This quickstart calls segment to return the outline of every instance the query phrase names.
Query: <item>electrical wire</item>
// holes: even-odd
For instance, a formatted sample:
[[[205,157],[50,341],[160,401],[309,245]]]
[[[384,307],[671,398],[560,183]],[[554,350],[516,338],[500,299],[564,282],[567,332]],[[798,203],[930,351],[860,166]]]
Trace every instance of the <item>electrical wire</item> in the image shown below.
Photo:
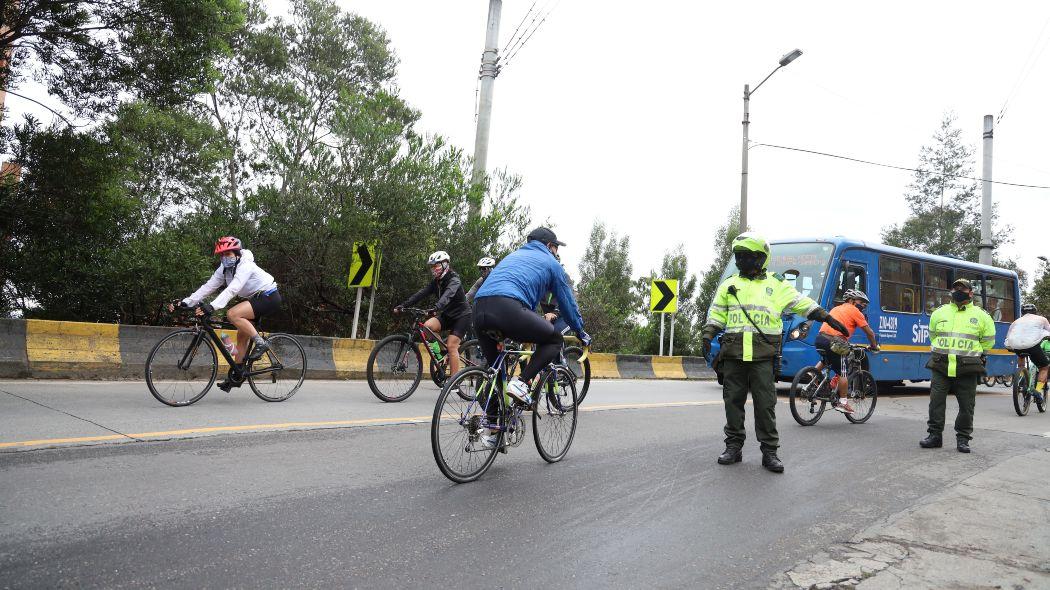
[[[1013,87],[1005,100],[996,120],[997,125],[1003,119],[1010,101],[1027,80],[1038,63],[1050,42],[1050,36],[1036,55],[1036,50],[1039,46],[1045,32],[1050,22],[1050,16],[1044,23],[1029,53],[1024,62]]]
[[[519,22],[513,33],[508,39],[504,47],[500,52],[501,54],[506,53],[508,48],[515,40],[521,27],[532,12],[536,5],[538,0],[534,0],[525,14]]]
[[[562,0],[555,0],[550,8],[539,22],[530,31],[526,37],[524,32],[523,35],[522,33],[523,39],[519,45],[509,54],[503,64],[505,68],[527,43],[560,4]]]
[[[877,162],[835,154],[802,148],[755,142],[749,142],[751,146],[762,147],[766,147],[799,152],[845,160],[875,166],[912,172],[930,172],[924,170],[913,168]],[[1017,183],[1002,181],[990,180],[991,184],[996,184],[1023,188],[1044,189],[1050,189],[1050,186],[1037,185]],[[968,176],[960,175],[944,175],[947,177],[979,181],[983,182],[985,179]]]

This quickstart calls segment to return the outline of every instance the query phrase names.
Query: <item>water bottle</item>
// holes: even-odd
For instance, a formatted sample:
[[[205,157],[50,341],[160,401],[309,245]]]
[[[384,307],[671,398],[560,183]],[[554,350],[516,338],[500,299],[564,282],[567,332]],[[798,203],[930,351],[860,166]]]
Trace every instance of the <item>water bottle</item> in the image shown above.
[[[226,349],[232,357],[236,357],[237,351],[236,344],[227,334],[223,333],[221,337],[223,344]]]
[[[432,341],[427,344],[437,360],[441,360],[442,358],[440,343]]]

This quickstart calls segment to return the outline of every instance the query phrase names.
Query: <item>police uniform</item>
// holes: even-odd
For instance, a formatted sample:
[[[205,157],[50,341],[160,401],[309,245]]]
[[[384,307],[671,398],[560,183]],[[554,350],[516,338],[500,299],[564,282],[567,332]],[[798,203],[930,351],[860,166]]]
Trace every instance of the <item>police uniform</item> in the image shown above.
[[[780,348],[783,330],[782,314],[788,312],[823,321],[829,315],[815,301],[801,294],[780,276],[767,272],[769,248],[764,240],[750,233],[743,233],[733,241],[734,254],[750,251],[762,257],[761,268],[756,271],[736,274],[726,279],[718,288],[709,310],[704,328],[705,349],[717,333],[724,331],[716,369],[723,375],[723,397],[726,415],[725,437],[726,451],[719,459],[720,464],[740,461],[740,451],[745,440],[745,403],[749,390],[753,399],[755,415],[755,429],[763,454],[763,465],[777,472],[784,470],[776,455],[779,441],[775,418],[776,393],[774,360]],[[770,456],[779,467],[766,464]]]
[[[941,447],[941,434],[945,426],[946,397],[950,392],[955,394],[959,405],[959,410],[955,424],[958,448],[962,452],[969,452],[969,442],[972,438],[976,390],[979,379],[985,374],[983,357],[995,344],[995,327],[991,316],[984,310],[971,302],[960,307],[955,303],[948,303],[936,309],[930,319],[931,360],[925,365],[932,371],[927,439],[921,442],[924,448]],[[970,283],[965,279],[958,279],[953,287],[961,284],[970,289]]]

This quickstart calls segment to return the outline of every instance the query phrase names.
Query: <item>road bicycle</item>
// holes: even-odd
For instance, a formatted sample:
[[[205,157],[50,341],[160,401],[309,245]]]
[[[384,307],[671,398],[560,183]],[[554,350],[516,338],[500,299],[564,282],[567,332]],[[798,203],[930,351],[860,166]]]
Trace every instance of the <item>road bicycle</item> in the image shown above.
[[[370,389],[377,398],[385,402],[400,402],[411,396],[417,388],[422,379],[423,359],[421,349],[429,356],[429,368],[432,381],[440,387],[447,382],[449,364],[447,342],[423,323],[431,314],[426,310],[415,308],[404,308],[404,312],[413,316],[413,324],[406,333],[390,335],[376,343],[369,355],[366,367],[366,378]],[[462,341],[459,350],[461,366],[475,366],[483,361],[481,351],[476,339]]]
[[[1018,354],[1018,369],[1013,378],[1013,404],[1016,412],[1020,417],[1028,414],[1031,405],[1034,400],[1040,413],[1045,412],[1047,403],[1046,397],[1049,389],[1045,384],[1042,393],[1043,401],[1039,402],[1032,393],[1029,385],[1033,377],[1028,356],[1024,354]]]
[[[573,336],[566,336],[561,348],[559,360],[560,364],[568,368],[574,377],[578,392],[578,398],[577,403],[582,403],[589,389],[591,377],[591,367],[589,357],[582,346],[574,344],[580,341]],[[529,349],[521,344],[508,339],[504,341],[504,347],[508,354],[507,366],[508,378],[512,378],[517,371],[523,370],[528,357],[522,357],[516,353]]]
[[[563,459],[571,446],[577,425],[578,402],[575,378],[565,365],[553,361],[538,374],[531,388],[527,402],[522,404],[505,393],[510,355],[531,356],[533,351],[511,351],[505,348],[500,337],[494,338],[501,342],[499,355],[491,367],[468,367],[458,372],[444,387],[436,403],[431,430],[432,449],[438,467],[445,476],[455,483],[471,482],[482,476],[493,463],[497,453],[521,445],[526,435],[526,412],[531,413],[533,437],[540,456],[551,464]],[[455,392],[470,392],[470,401],[465,400]],[[487,435],[495,435],[494,444],[486,444]],[[581,360],[586,360],[586,349]]]
[[[149,353],[145,366],[145,379],[150,392],[160,402],[173,407],[188,406],[202,399],[216,381],[219,364],[216,350],[221,354],[230,368],[237,364],[223,343],[215,328],[236,329],[232,325],[218,320],[210,315],[190,316],[181,319],[181,323],[190,327],[172,332],[160,340]],[[287,400],[298,391],[305,377],[307,362],[303,347],[293,335],[280,333],[265,335],[270,349],[258,360],[246,360],[240,367],[240,377],[247,380],[253,392],[261,399],[268,402],[279,402]],[[255,344],[249,340],[244,358],[248,359]]]
[[[791,384],[789,395],[789,404],[793,418],[802,426],[814,425],[822,416],[828,403],[838,396],[837,390],[831,386],[831,373],[826,358],[822,369],[812,366],[804,367],[797,372]],[[874,412],[877,400],[877,384],[872,374],[862,368],[869,346],[840,341],[841,351],[841,366],[839,374],[847,379],[847,402],[854,408],[854,413],[844,413],[846,419],[855,424],[865,423]]]

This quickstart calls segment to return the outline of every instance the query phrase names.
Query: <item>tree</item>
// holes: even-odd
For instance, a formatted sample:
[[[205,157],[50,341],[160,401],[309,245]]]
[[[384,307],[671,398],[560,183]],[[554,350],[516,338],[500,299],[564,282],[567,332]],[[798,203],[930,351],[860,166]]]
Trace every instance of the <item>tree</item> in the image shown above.
[[[728,216],[726,223],[717,230],[712,248],[715,258],[707,270],[701,275],[699,291],[697,295],[696,306],[699,323],[703,325],[706,319],[710,306],[719,285],[719,281],[732,256],[731,245],[733,240],[741,233],[739,229],[739,211],[738,207],[733,207]]]
[[[615,232],[609,232],[603,223],[596,221],[592,227],[587,248],[579,264],[580,280],[578,287],[578,301],[587,331],[594,337],[596,351],[621,352],[629,343],[633,325],[632,316],[639,311],[640,302],[633,291],[632,266],[630,262],[630,240],[628,236],[619,237]]]
[[[699,354],[697,324],[701,314],[695,298],[698,281],[697,276],[689,274],[688,261],[684,245],[678,244],[674,249],[664,254],[659,272],[651,271],[650,276],[640,278],[636,284],[639,301],[644,305],[651,293],[651,280],[656,279],[678,279],[678,310],[673,316],[668,314],[667,320],[673,319],[675,325],[673,350],[679,355],[690,355]],[[647,324],[637,327],[635,351],[641,354],[657,354],[659,350],[660,321],[655,314],[649,314]],[[670,320],[665,329],[669,332],[665,338],[669,338]]]
[[[981,239],[981,199],[977,189],[977,182],[968,178],[973,176],[973,149],[961,141],[961,130],[956,127],[954,114],[946,114],[933,138],[932,145],[923,146],[920,152],[917,170],[905,196],[912,213],[903,223],[883,229],[882,239],[888,245],[977,261]],[[1009,242],[1009,227],[993,233],[993,247]],[[997,216],[993,210],[993,225]]]
[[[0,14],[0,52],[11,52],[11,59],[0,65],[0,88],[13,93],[24,79],[35,79],[46,85],[49,95],[60,100],[80,116],[93,117],[110,112],[130,96],[164,106],[182,104],[209,87],[216,75],[211,63],[215,57],[229,51],[228,36],[240,26],[244,18],[244,7],[241,0],[89,0],[57,2],[53,0],[17,0],[4,2]]]
[[[1039,314],[1046,316],[1050,316],[1050,262],[1042,261],[1035,281],[1031,290],[1026,294],[1025,298],[1026,302],[1033,303],[1037,308]]]

